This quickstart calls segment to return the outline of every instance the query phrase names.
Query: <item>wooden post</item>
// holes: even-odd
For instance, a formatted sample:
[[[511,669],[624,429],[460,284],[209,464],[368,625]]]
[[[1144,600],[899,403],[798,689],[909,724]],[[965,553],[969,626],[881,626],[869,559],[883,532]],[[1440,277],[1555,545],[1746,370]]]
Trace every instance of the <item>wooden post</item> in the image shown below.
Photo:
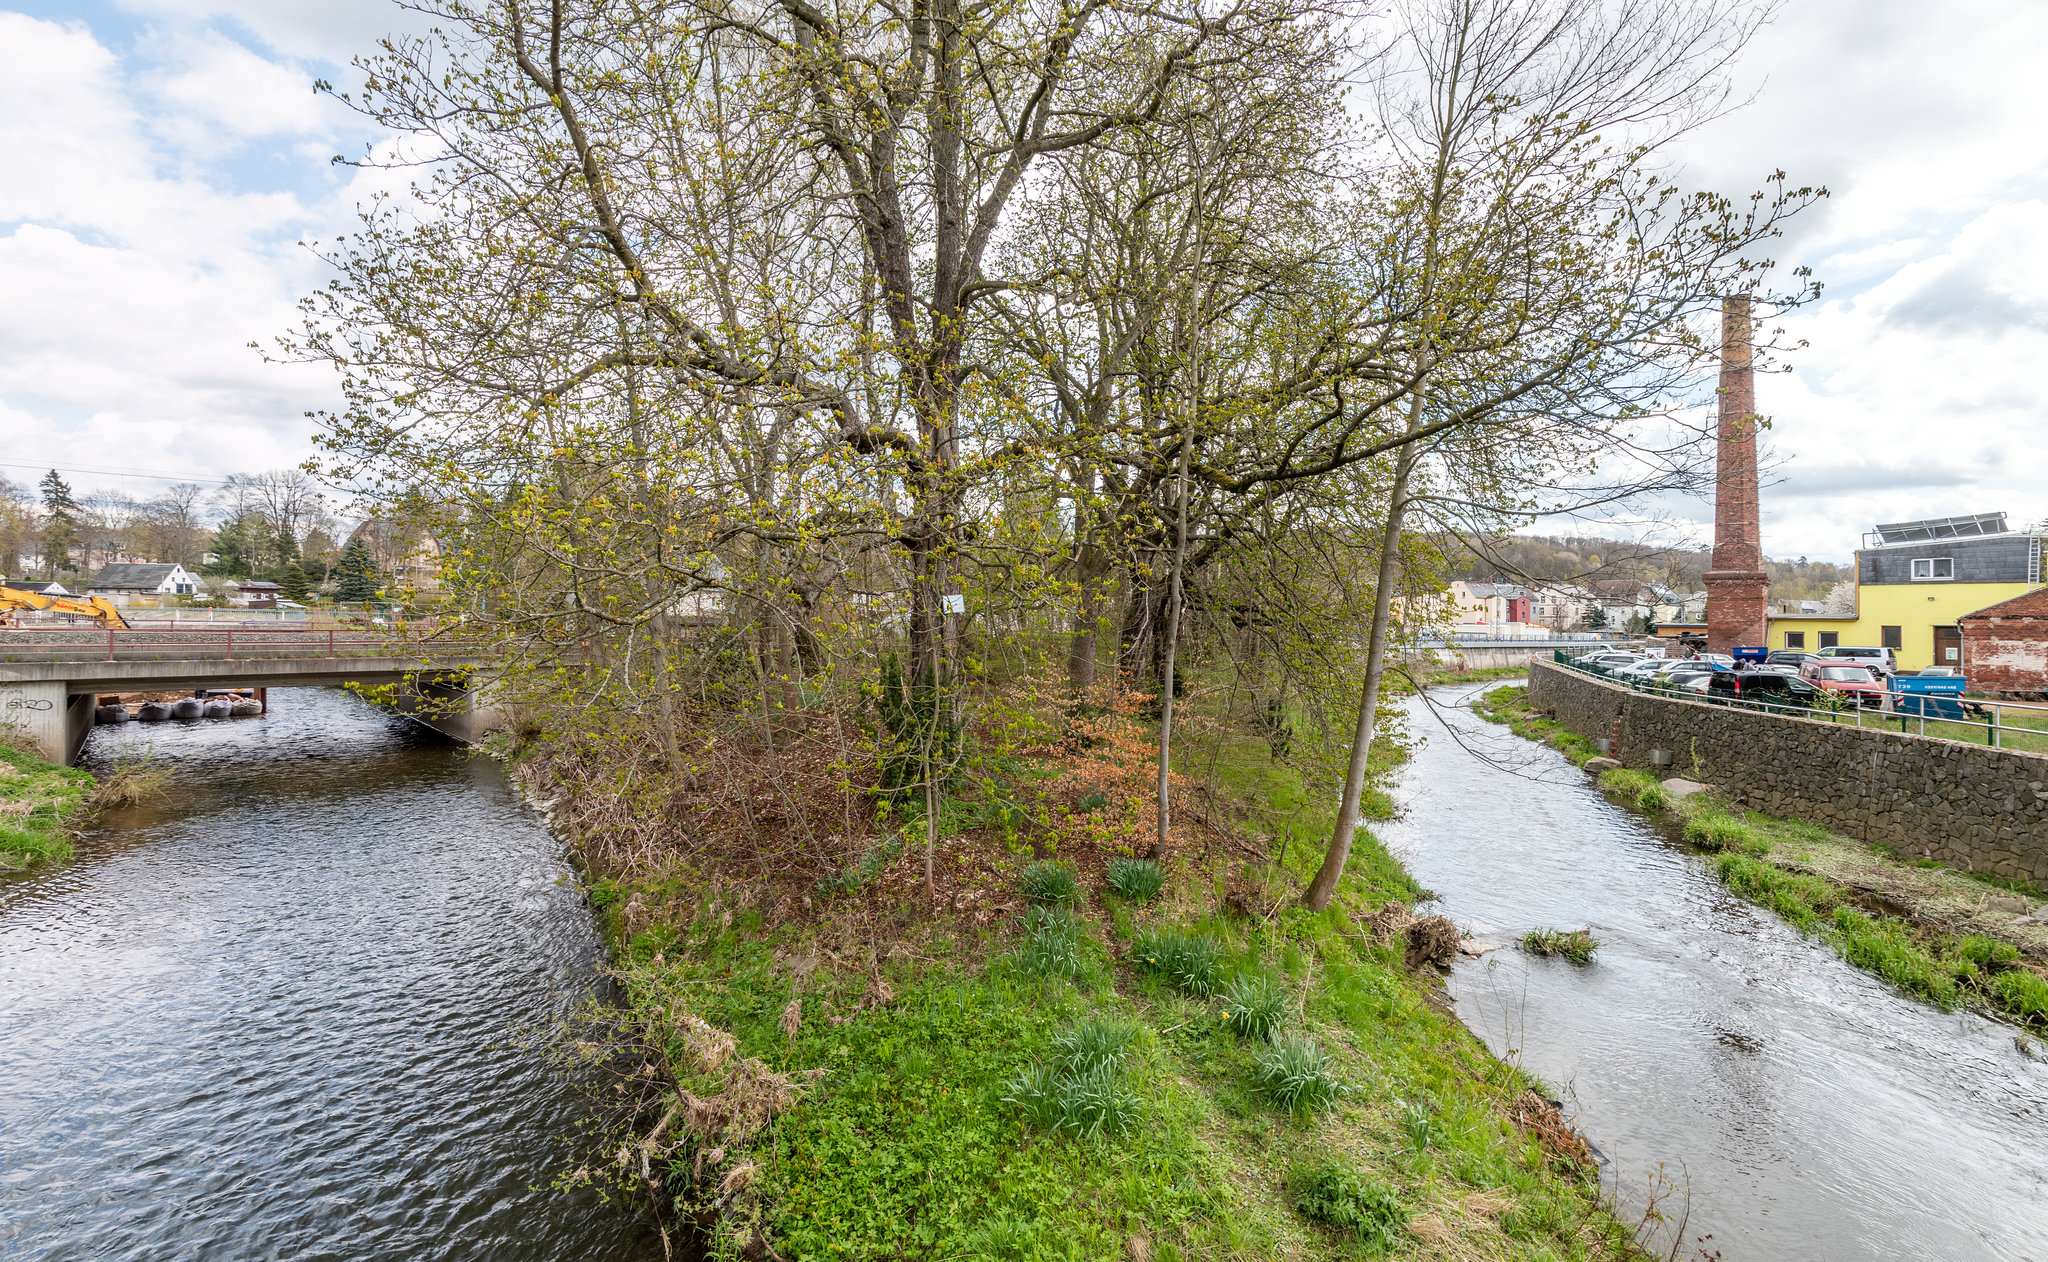
[[[260,686],[255,689],[256,694],[256,698],[262,706],[262,712],[267,715],[267,686]]]

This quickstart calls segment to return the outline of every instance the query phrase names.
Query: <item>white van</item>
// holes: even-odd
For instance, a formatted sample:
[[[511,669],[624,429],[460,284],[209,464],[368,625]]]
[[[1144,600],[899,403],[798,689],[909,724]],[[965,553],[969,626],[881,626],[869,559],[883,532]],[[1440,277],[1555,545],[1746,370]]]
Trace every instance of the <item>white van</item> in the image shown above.
[[[1898,673],[1896,651],[1890,648],[1870,647],[1849,647],[1836,646],[1819,649],[1817,656],[1822,659],[1845,660],[1868,667],[1880,675],[1891,676]]]

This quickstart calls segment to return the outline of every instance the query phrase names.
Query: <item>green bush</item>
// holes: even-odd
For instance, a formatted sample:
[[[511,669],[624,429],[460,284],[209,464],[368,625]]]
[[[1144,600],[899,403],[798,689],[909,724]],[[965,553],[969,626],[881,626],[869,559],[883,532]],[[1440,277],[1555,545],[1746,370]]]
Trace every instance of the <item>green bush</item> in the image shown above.
[[[1160,866],[1151,860],[1119,857],[1111,860],[1106,869],[1107,882],[1114,891],[1125,898],[1141,902],[1148,901],[1156,895],[1164,885],[1164,873]]]
[[[1336,1074],[1334,1060],[1322,1050],[1313,1037],[1290,1033],[1275,1040],[1255,1061],[1254,1082],[1271,1102],[1290,1112],[1314,1112],[1329,1107],[1343,1094],[1344,1086]]]
[[[1065,865],[1049,861],[1040,861],[1032,864],[1026,869],[1021,882],[1022,893],[1031,901],[1043,904],[1064,904],[1077,900],[1079,892],[1073,871]]]
[[[1295,1206],[1304,1217],[1353,1235],[1368,1252],[1382,1252],[1399,1243],[1408,1218],[1401,1197],[1394,1190],[1333,1163],[1322,1163],[1300,1172],[1293,1178]]]
[[[1207,997],[1215,991],[1219,971],[1214,945],[1206,936],[1174,930],[1164,930],[1141,934],[1132,957],[1141,966],[1161,975],[1179,991],[1197,997]]]
[[[1227,1025],[1236,1035],[1270,1043],[1285,1017],[1289,999],[1285,990],[1263,971],[1239,975],[1223,991]]]

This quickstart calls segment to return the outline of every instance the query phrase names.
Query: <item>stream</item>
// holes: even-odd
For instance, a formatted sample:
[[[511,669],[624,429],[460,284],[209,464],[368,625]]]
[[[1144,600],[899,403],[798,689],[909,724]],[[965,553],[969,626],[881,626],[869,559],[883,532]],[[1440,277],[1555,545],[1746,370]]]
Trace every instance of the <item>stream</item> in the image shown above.
[[[575,1161],[567,1137],[588,1113],[581,1087],[514,1042],[520,1026],[543,1022],[595,986],[602,945],[555,842],[494,767],[437,736],[336,690],[273,690],[269,716],[227,721],[97,728],[87,742],[87,766],[156,748],[174,770],[171,791],[157,802],[108,814],[67,866],[0,880],[0,1255],[12,1260],[337,1259],[618,1260],[660,1258],[660,1247],[636,1216],[547,1186]]]
[[[1449,983],[1461,1017],[1492,1046],[1565,1095],[1566,1111],[1601,1150],[1619,1214],[1634,1223],[1654,1198],[1665,1222],[1652,1225],[1657,1252],[1685,1259],[2048,1260],[2048,1063],[2020,1050],[2012,1027],[1967,1013],[1944,1013],[1899,993],[1725,889],[1687,849],[1600,794],[1563,756],[1475,716],[1468,704],[1496,683],[1440,689],[1410,703],[1410,731],[1423,741],[1395,793],[1404,815],[1376,832],[1467,933],[1504,949],[1458,964]],[[1601,945],[1590,967],[1525,955],[1512,942],[1536,927],[1591,929]]]

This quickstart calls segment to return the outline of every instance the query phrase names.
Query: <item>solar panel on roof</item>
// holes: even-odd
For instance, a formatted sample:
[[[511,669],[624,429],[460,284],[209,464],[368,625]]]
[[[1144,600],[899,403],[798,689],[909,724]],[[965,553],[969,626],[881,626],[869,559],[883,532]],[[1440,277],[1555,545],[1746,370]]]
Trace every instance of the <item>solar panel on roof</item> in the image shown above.
[[[1976,537],[2007,533],[2006,514],[1999,512],[1956,517],[1877,525],[1874,530],[1885,544],[1927,541],[1955,538]]]

